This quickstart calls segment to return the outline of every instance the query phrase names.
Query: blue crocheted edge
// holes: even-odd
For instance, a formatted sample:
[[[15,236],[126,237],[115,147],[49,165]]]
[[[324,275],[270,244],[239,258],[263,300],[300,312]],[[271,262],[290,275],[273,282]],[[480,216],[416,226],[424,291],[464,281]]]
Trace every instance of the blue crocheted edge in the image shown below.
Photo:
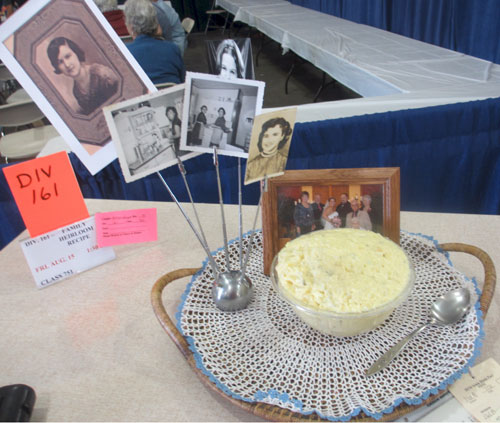
[[[418,399],[399,398],[395,400],[393,405],[385,409],[378,413],[373,413],[363,407],[356,408],[353,412],[348,415],[342,416],[328,416],[323,414],[317,410],[303,411],[303,404],[300,400],[292,398],[286,393],[271,389],[266,392],[259,390],[254,394],[254,399],[248,399],[240,396],[232,391],[224,384],[219,381],[203,364],[202,358],[197,350],[193,339],[183,333],[180,322],[181,313],[188,295],[194,281],[202,272],[208,262],[208,257],[203,262],[202,269],[193,276],[181,297],[181,301],[176,314],[177,323],[176,327],[188,342],[190,350],[193,352],[196,365],[222,392],[234,398],[250,403],[256,401],[262,401],[267,398],[276,399],[286,403],[289,402],[303,415],[309,415],[315,413],[321,418],[331,421],[348,421],[362,412],[376,420],[380,419],[385,414],[392,413],[397,406],[404,402],[409,405],[416,405],[420,404],[430,396],[436,394],[440,391],[445,389],[452,384],[468,371],[478,358],[484,337],[484,329],[483,314],[479,306],[479,300],[474,306],[480,330],[479,334],[474,343],[474,352],[472,356],[465,365],[435,388],[428,389]],[[440,248],[437,240],[431,236],[402,230],[403,232],[421,237],[433,242],[437,250],[445,256],[449,265],[453,266],[448,252]],[[481,294],[476,278],[471,279],[464,275],[466,280],[471,281],[479,298]],[[223,246],[212,253],[215,254],[225,248]],[[239,240],[239,237],[228,242],[230,244]],[[242,236],[244,237],[253,231],[249,231]]]
[[[209,261],[207,257],[203,262],[200,270],[192,276],[191,280],[187,285],[185,290],[181,297],[181,302],[178,307],[177,311],[175,315],[177,322],[176,326],[179,331],[184,337],[188,343],[190,349],[193,353],[196,365],[209,379],[212,382],[222,391],[226,394],[232,397],[249,403],[254,402],[250,399],[244,398],[230,390],[227,386],[219,381],[203,364],[201,355],[197,350],[194,341],[191,336],[186,336],[183,331],[181,325],[181,313],[194,281],[202,273]],[[211,252],[212,256],[225,249],[225,247],[221,247],[216,250]],[[240,240],[239,237],[229,240],[228,245]],[[242,237],[243,238],[254,231],[250,230],[243,234]],[[254,230],[257,232],[260,230]]]

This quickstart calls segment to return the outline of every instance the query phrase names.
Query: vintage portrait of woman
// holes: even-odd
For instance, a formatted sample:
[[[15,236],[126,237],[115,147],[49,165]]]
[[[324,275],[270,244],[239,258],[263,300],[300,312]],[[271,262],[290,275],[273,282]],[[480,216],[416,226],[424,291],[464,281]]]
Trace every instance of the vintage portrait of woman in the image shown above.
[[[293,109],[292,119],[292,123],[283,117],[272,117],[264,121],[260,129],[256,143],[256,148],[251,148],[251,150],[247,164],[245,179],[245,184],[260,180],[266,177],[275,176],[280,174],[284,171],[288,157],[289,145],[293,130],[293,126],[295,119],[295,109]],[[252,132],[252,143],[255,143],[254,134]],[[254,131],[258,128],[258,124],[254,126]],[[261,115],[260,118],[265,115]]]
[[[117,92],[119,80],[118,77],[111,69],[104,65],[96,63],[88,64],[85,60],[85,53],[75,42],[68,38],[60,36],[51,40],[47,48],[47,54],[53,67],[54,73],[63,75],[73,80],[73,87],[72,92],[79,106],[77,112],[85,115],[89,115],[101,106]]]
[[[238,39],[212,40],[206,41],[208,65],[209,65],[209,73],[217,75],[227,79],[237,79],[235,78],[251,79],[255,79],[251,46],[251,42],[249,38],[236,38]]]
[[[223,40],[219,45],[217,49],[216,56],[217,74],[225,78],[229,79],[244,78],[245,72],[245,67],[240,50],[234,40],[227,39],[229,40]]]

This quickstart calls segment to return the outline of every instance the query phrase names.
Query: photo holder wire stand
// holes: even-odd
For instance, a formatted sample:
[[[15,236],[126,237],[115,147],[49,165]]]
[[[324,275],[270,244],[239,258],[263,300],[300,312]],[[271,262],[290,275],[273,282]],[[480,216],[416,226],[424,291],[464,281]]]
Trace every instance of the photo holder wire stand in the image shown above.
[[[213,149],[213,160],[216,173],[223,233],[226,267],[225,271],[221,271],[212,255],[201,224],[186,176],[186,172],[182,162],[178,157],[178,167],[183,179],[193,210],[198,226],[198,230],[159,171],[157,174],[173,200],[176,204],[200,243],[206,254],[215,279],[212,291],[214,302],[218,308],[224,311],[234,311],[246,308],[253,295],[253,287],[251,281],[245,274],[250,255],[263,193],[267,186],[267,176],[261,185],[261,192],[245,256],[243,260],[242,225],[242,192],[241,161],[238,157],[238,181],[239,247],[239,270],[232,270],[230,265],[227,233],[219,167],[217,147]]]

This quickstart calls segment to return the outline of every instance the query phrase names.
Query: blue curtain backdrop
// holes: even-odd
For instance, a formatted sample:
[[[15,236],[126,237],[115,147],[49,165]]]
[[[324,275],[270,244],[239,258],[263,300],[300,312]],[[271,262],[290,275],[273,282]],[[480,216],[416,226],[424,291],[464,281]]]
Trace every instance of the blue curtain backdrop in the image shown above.
[[[401,167],[401,210],[410,211],[500,214],[500,98],[465,103],[352,117],[347,118],[296,124],[286,169],[380,167]],[[114,162],[93,177],[74,154],[70,158],[84,196],[90,198],[171,201],[157,174],[129,184],[124,182],[118,162]],[[186,162],[187,177],[195,202],[218,202],[215,172],[210,155],[204,154]],[[2,173],[0,171],[0,248],[25,228]],[[220,156],[220,167],[223,178],[224,203],[237,203],[237,158]],[[189,201],[182,179],[176,166],[161,172],[180,201]],[[243,197],[245,204],[256,204],[259,196],[258,183],[244,187]]]
[[[496,0],[483,0],[479,1],[465,0],[289,0],[294,4],[306,7],[359,23],[373,26],[425,42],[437,45],[500,64],[500,2]]]

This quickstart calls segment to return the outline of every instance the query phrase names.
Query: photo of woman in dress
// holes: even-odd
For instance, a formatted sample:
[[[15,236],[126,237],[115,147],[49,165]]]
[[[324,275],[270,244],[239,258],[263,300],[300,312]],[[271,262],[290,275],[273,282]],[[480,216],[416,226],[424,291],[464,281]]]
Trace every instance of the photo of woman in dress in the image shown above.
[[[79,106],[77,112],[85,115],[89,115],[101,106],[117,92],[119,78],[109,67],[97,63],[87,64],[85,61],[85,52],[73,41],[65,37],[60,36],[51,40],[47,48],[47,54],[56,74],[62,74],[67,77],[73,79],[73,94]]]
[[[277,117],[268,120],[263,124],[257,141],[258,154],[248,159],[245,180],[245,185],[268,176],[275,176],[283,172],[286,166],[288,155],[288,146],[292,133],[292,127],[290,123],[282,117]]]
[[[191,143],[195,145],[201,145],[204,133],[204,130],[207,124],[206,114],[208,110],[207,105],[202,105],[196,119],[191,135]]]
[[[215,121],[212,125],[216,130],[214,130],[211,138],[210,147],[215,146],[219,147],[221,145],[221,141],[224,133],[229,133],[232,131],[231,128],[226,127],[226,121],[225,116],[226,112],[224,108],[220,107],[218,110],[218,116]]]
[[[336,209],[336,201],[334,197],[330,197],[327,204],[324,209],[322,215],[322,221],[324,229],[335,229],[340,227],[342,222]]]
[[[170,126],[167,132],[167,137],[173,144],[175,151],[176,155],[178,155],[180,150],[181,125],[181,121],[178,116],[178,113],[175,107],[170,106],[166,108],[166,116],[168,119]]]

